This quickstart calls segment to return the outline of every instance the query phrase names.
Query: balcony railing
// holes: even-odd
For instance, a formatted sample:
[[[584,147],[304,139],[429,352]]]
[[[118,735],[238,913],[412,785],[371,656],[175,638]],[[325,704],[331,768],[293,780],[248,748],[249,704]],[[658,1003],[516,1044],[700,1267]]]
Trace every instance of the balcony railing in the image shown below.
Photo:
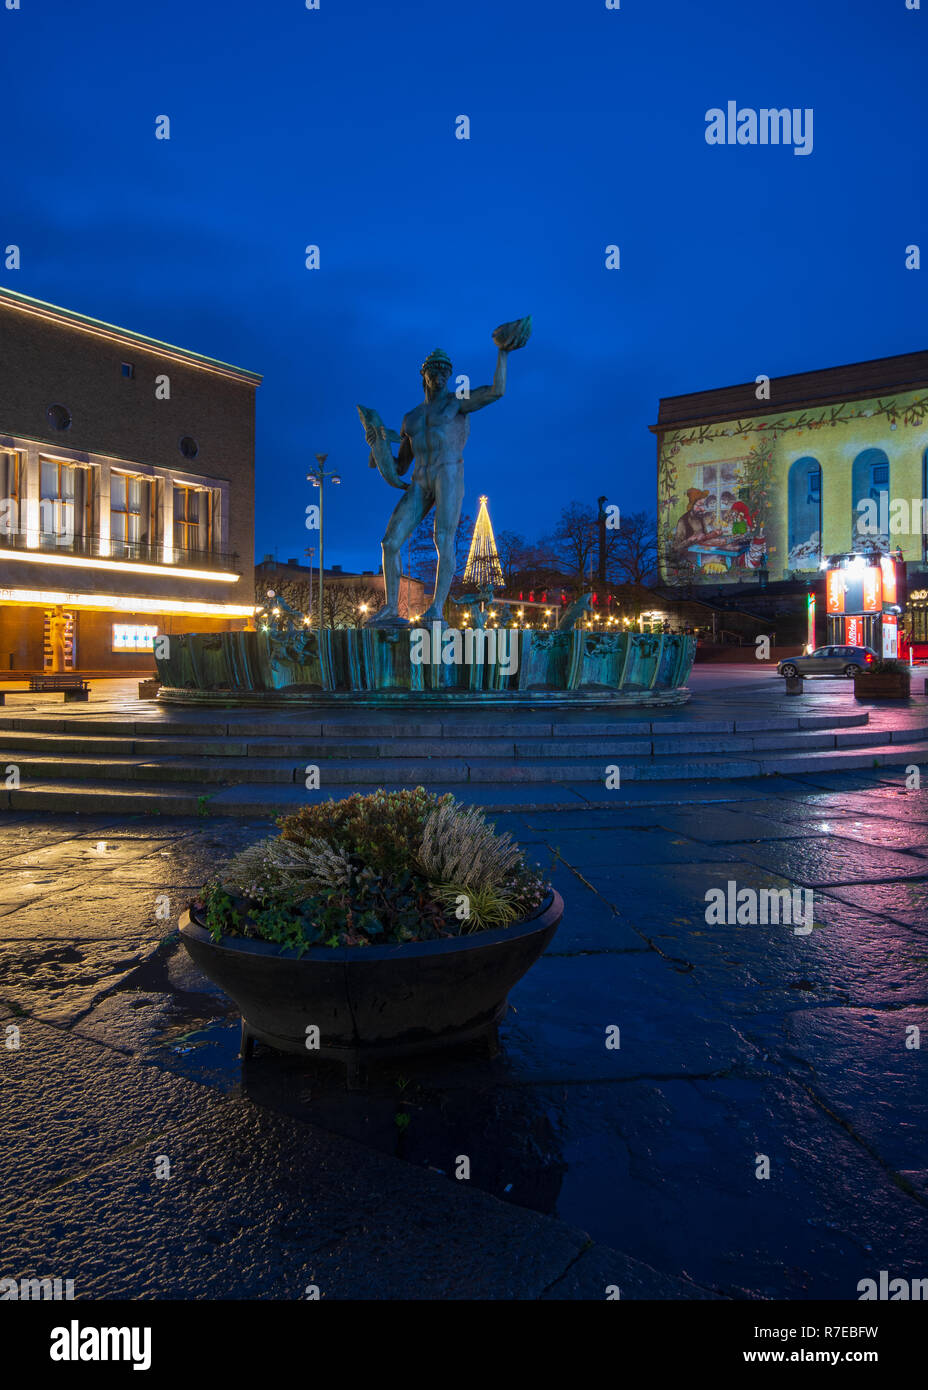
[[[0,526],[0,551],[10,549],[65,556],[76,556],[156,565],[222,571],[235,570],[238,562],[238,554],[209,550],[183,550],[177,547],[166,548],[160,543],[122,541],[111,539],[102,543],[97,535],[69,536],[57,536],[46,533],[33,534],[33,544],[28,544],[29,532],[15,530],[7,531]]]

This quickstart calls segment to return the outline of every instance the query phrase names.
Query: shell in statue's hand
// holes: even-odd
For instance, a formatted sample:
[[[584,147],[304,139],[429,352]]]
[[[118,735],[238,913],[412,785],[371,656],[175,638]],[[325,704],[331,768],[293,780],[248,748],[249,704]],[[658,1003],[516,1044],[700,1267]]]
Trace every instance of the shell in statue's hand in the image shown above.
[[[532,327],[532,316],[530,315],[519,320],[506,323],[496,328],[493,333],[493,340],[498,348],[509,351],[521,348],[526,344],[530,336]]]

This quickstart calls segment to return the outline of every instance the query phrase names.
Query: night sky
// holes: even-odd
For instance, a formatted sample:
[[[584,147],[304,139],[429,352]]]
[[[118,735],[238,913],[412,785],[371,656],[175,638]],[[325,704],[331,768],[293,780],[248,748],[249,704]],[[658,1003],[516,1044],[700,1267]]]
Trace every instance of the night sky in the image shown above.
[[[7,287],[264,373],[258,399],[256,552],[303,556],[306,465],[322,450],[347,484],[328,496],[326,558],[349,569],[376,568],[383,525],[398,496],[370,469],[355,404],[372,405],[393,428],[421,397],[420,362],[437,345],[478,385],[492,379],[494,326],[532,312],[536,327],[529,346],[511,356],[507,399],[474,416],[465,461],[468,511],[486,491],[494,524],[535,538],[552,527],[563,504],[604,494],[625,510],[655,507],[655,422],[659,396],[928,348],[928,270],[905,270],[906,245],[928,246],[924,152],[928,6],[909,12],[903,0],[783,0],[773,7],[734,0],[623,0],[617,12],[598,0],[470,0],[469,4],[326,0],[313,12],[300,0],[19,0],[0,0],[4,96],[0,244],[21,246],[22,270],[0,272]],[[742,107],[813,107],[814,150],[707,145],[705,112],[732,100]],[[320,245],[321,270],[303,267],[307,243]],[[155,140],[155,118],[171,116],[171,141]],[[619,244],[621,270],[605,269],[605,247]],[[455,117],[470,116],[471,140],[455,139]]]

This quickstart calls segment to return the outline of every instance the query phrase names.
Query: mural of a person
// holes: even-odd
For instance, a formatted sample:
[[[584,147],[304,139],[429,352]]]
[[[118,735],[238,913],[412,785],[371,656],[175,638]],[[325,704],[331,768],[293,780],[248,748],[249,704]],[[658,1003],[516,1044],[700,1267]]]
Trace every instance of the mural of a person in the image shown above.
[[[672,541],[672,551],[678,555],[684,555],[692,544],[706,544],[711,534],[705,517],[706,501],[709,496],[708,491],[694,487],[687,490],[688,507],[677,522]]]
[[[732,536],[746,536],[752,531],[754,518],[749,508],[744,501],[733,501],[731,506],[732,520]]]

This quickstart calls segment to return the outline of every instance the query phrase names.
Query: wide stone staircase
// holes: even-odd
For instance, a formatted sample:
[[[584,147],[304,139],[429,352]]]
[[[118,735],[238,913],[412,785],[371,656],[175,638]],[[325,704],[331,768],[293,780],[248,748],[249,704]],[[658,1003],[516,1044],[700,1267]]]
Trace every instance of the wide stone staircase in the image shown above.
[[[602,709],[468,712],[348,710],[324,711],[185,710],[136,701],[15,713],[8,707],[0,717],[0,806],[15,810],[181,814],[262,815],[357,790],[424,785],[494,809],[630,804],[649,784],[663,783],[666,800],[675,785],[695,782],[894,766],[928,763],[928,707],[923,700],[900,708],[842,706],[816,710],[814,700],[780,698],[723,705],[716,711],[611,711]]]

